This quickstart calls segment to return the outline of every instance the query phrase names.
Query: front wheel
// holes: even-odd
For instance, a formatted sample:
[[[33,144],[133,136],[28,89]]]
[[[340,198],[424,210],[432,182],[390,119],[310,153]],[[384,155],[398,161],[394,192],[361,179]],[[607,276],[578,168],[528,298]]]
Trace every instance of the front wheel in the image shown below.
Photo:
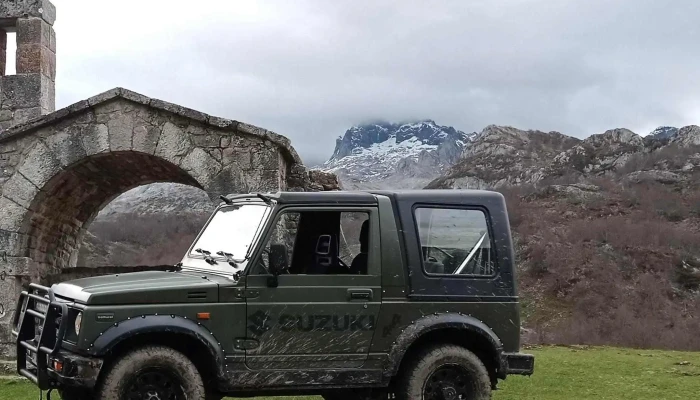
[[[140,400],[144,399],[175,400],[206,400],[206,393],[202,379],[196,367],[185,355],[171,348],[160,346],[149,346],[134,350],[116,362],[106,374],[99,389],[96,399],[103,400]]]
[[[422,350],[402,373],[397,390],[397,398],[403,400],[484,400],[491,399],[491,385],[489,373],[481,360],[472,352],[462,347],[453,345],[439,345]]]
[[[63,388],[58,390],[61,400],[89,400],[93,399],[92,393],[88,390],[80,388],[66,387],[68,388]]]

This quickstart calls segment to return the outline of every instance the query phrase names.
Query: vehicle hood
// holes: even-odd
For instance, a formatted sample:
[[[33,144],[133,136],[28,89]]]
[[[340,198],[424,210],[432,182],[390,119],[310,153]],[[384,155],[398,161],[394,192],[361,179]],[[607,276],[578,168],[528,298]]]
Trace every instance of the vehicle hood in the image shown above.
[[[177,272],[152,271],[127,273],[100,276],[78,279],[59,283],[52,286],[52,290],[56,296],[84,304],[96,305],[125,304],[212,302],[218,301],[218,291],[219,281],[226,278],[183,271]]]

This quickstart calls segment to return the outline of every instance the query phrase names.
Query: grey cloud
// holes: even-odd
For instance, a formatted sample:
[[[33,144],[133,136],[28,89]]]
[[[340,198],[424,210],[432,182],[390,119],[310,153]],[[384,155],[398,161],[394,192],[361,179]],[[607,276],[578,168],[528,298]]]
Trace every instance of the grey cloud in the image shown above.
[[[121,86],[218,115],[253,123],[287,135],[308,163],[330,156],[336,137],[352,124],[374,119],[401,120],[426,117],[471,132],[490,124],[507,124],[526,129],[557,130],[574,136],[585,136],[611,128],[649,129],[659,125],[700,123],[700,52],[696,51],[700,38],[700,2],[693,0],[581,0],[559,1],[532,0],[412,1],[295,1],[241,2],[221,1],[193,2],[53,0],[59,12],[56,27],[59,42],[57,91],[59,107],[114,86]]]

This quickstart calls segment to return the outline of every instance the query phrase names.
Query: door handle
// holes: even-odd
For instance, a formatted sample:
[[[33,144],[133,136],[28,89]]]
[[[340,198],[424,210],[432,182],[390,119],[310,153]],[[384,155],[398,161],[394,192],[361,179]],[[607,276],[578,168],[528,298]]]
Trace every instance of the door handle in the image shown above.
[[[371,301],[373,297],[373,293],[372,289],[349,289],[348,292],[348,296],[350,300],[354,300]]]

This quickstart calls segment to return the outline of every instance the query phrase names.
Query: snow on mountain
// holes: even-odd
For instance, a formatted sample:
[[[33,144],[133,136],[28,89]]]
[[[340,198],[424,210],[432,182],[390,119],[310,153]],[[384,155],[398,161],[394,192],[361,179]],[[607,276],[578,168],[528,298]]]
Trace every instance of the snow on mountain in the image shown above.
[[[646,136],[649,138],[658,139],[669,139],[677,135],[679,131],[679,128],[668,126],[662,126],[657,128]]]
[[[474,134],[467,134],[451,127],[438,125],[432,119],[399,124],[379,123],[355,126],[347,130],[343,136],[337,139],[335,151],[329,160],[317,168],[337,174],[346,188],[403,187],[420,187],[426,182],[436,177],[459,158],[465,145],[470,141]]]

